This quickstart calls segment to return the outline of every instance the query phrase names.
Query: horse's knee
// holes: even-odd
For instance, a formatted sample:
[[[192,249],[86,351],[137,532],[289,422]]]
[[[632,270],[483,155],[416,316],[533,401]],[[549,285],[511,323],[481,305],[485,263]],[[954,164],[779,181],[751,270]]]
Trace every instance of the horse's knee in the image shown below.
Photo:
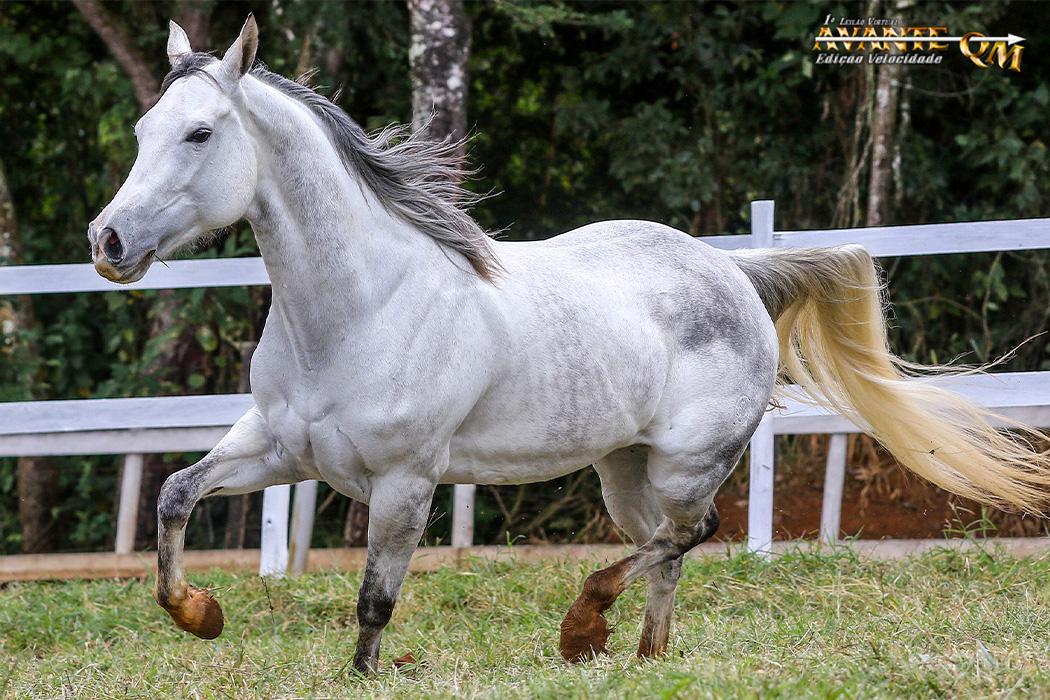
[[[157,510],[158,520],[165,529],[179,529],[186,526],[196,500],[197,485],[200,480],[190,467],[179,471],[169,476],[162,486],[158,499]]]

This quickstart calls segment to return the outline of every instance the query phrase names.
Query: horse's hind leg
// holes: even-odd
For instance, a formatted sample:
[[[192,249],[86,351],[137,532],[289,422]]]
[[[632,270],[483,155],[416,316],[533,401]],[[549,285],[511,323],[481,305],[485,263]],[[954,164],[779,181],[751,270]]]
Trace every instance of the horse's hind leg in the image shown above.
[[[258,411],[254,408],[240,419],[212,451],[197,463],[173,474],[165,481],[158,499],[158,573],[155,594],[157,601],[171,616],[178,627],[204,639],[216,638],[223,629],[223,616],[220,606],[207,592],[187,584],[182,568],[185,527],[193,508],[200,498],[210,495],[248,493],[272,485],[299,481],[296,472],[289,460],[280,454]]]
[[[563,620],[560,649],[563,657],[571,661],[581,661],[603,650],[607,633],[602,613],[609,608],[626,587],[643,575],[650,575],[651,592],[657,593],[647,604],[646,622],[639,648],[640,655],[659,653],[665,648],[681,556],[714,534],[718,526],[718,516],[713,504],[714,494],[734,466],[743,448],[743,442],[731,449],[706,450],[698,454],[662,454],[654,450],[649,455],[647,474],[650,486],[663,519],[647,542],[631,555],[589,576],[581,593]]]
[[[617,450],[593,465],[600,478],[603,498],[611,518],[628,536],[636,546],[640,546],[649,540],[662,518],[651,489],[645,469],[648,451],[645,446],[634,446]],[[579,660],[604,651],[609,631],[602,609],[584,611],[575,609],[561,623],[560,647],[563,657],[569,660]]]
[[[668,562],[656,566],[648,572],[648,590],[642,630],[637,652],[638,658],[644,658],[661,655],[666,652],[674,609],[675,594],[682,567],[682,556]]]
[[[594,465],[601,479],[603,497],[612,519],[631,539],[636,546],[644,545],[652,536],[663,518],[646,471],[648,448],[639,445],[618,450]],[[655,567],[647,574],[648,587],[643,628],[638,648],[639,658],[662,654],[667,645],[673,612],[675,591],[681,571],[681,558]],[[594,634],[589,638],[574,646],[570,640],[566,640],[565,649],[573,657],[604,646]],[[596,623],[600,628],[605,618],[599,618]]]

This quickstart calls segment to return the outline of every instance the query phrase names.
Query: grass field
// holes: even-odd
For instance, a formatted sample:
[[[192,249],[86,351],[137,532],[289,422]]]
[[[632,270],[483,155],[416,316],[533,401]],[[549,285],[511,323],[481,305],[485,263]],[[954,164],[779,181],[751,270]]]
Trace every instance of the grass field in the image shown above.
[[[590,567],[579,563],[514,565],[480,563],[466,570],[411,575],[384,640],[381,676],[368,680],[351,677],[347,666],[355,639],[355,597],[360,574],[326,573],[265,583],[257,577],[216,573],[195,576],[194,582],[211,587],[227,612],[227,628],[216,642],[199,641],[177,630],[150,598],[150,581],[110,581],[10,584],[0,590],[0,697],[486,697],[929,697],[1050,696],[1050,557],[1016,559],[997,553],[939,551],[902,562],[863,562],[847,552],[830,555],[788,555],[768,564],[747,556],[689,561],[682,582],[669,656],[657,662],[638,662],[633,655],[640,627],[643,586],[628,590],[608,616],[614,627],[609,656],[578,666],[566,666],[557,654],[557,627]],[[393,671],[391,660],[410,651],[418,661],[414,666]]]

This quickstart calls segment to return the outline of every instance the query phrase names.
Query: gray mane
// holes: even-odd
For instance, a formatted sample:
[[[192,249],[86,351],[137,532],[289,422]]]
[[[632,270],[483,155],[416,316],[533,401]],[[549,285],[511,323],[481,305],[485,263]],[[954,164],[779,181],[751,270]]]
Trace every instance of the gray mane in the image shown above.
[[[492,280],[501,267],[490,245],[489,235],[473,220],[467,210],[482,197],[463,188],[459,183],[472,172],[466,169],[460,141],[434,142],[402,125],[391,125],[372,135],[367,133],[339,107],[307,86],[271,72],[259,62],[251,69],[252,76],[309,107],[328,132],[348,171],[358,176],[386,209],[446,246],[463,254],[481,277]],[[161,87],[161,95],[177,79],[201,71],[216,58],[204,53],[191,53],[183,57],[165,78]]]

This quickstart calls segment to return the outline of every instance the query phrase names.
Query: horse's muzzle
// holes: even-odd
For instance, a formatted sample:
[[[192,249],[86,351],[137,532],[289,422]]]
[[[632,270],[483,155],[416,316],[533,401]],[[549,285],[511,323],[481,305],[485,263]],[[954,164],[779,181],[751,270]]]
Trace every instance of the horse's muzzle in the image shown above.
[[[99,275],[113,282],[121,282],[123,275],[107,260],[100,257],[94,261],[94,266]]]
[[[94,260],[94,266],[99,275],[110,281],[123,284],[127,284],[135,282],[142,278],[150,266],[154,256],[154,251],[150,250],[136,263],[132,265],[126,264],[126,258],[118,264],[113,263],[103,254],[97,254]]]

